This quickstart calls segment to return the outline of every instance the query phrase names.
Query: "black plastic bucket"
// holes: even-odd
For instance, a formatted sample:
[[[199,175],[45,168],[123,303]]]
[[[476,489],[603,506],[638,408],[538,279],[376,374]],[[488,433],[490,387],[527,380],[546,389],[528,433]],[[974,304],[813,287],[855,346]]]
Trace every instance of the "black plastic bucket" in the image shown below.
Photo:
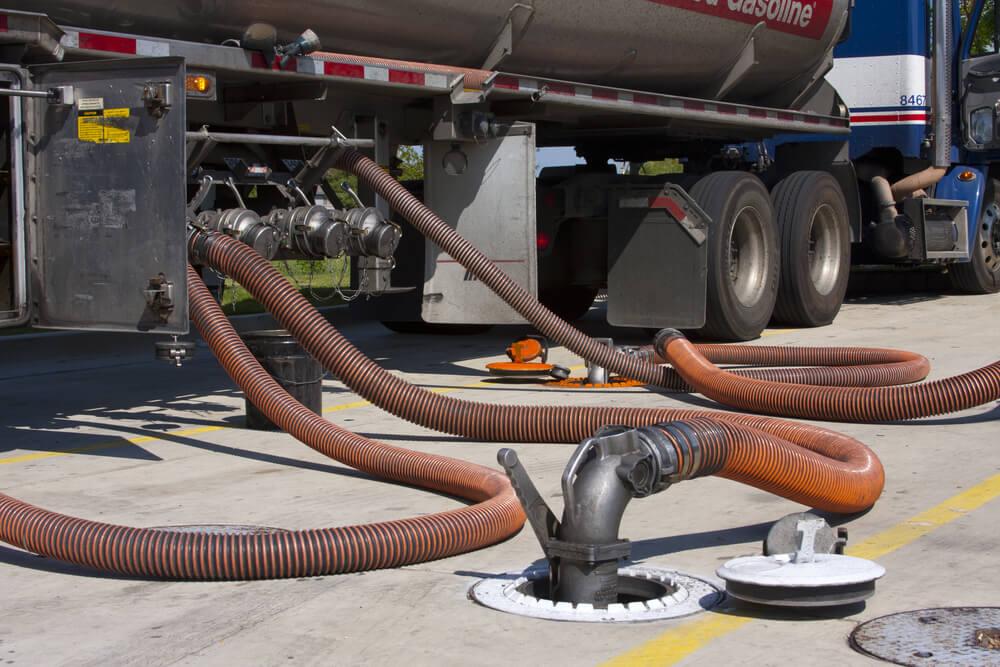
[[[305,406],[317,414],[322,414],[322,381],[325,375],[323,367],[285,330],[250,331],[240,336],[258,361],[271,376],[292,396]],[[246,427],[255,430],[278,430],[276,426],[247,399],[246,404]]]

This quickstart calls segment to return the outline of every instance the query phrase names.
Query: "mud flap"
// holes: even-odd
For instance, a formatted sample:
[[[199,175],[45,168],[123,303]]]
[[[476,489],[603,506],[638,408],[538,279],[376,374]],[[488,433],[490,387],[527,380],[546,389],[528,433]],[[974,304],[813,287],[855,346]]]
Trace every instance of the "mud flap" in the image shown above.
[[[697,328],[704,325],[706,314],[708,217],[683,189],[673,184],[667,184],[662,188],[617,187],[612,195],[608,235],[608,322],[617,326],[653,328]]]
[[[537,295],[535,146],[534,127],[528,124],[519,124],[512,127],[503,137],[478,143],[432,142],[425,147],[426,203],[474,246],[484,253],[526,290]],[[423,320],[430,323],[485,324],[524,323],[523,318],[462,266],[436,246],[427,242],[425,253],[425,279],[421,312]]]

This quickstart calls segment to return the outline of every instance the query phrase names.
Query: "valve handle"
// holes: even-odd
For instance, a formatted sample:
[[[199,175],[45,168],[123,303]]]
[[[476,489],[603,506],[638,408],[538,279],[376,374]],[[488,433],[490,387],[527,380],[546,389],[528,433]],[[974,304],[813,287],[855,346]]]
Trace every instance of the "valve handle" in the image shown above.
[[[505,471],[525,512],[527,518],[547,558],[551,540],[555,538],[561,525],[538,491],[514,450],[509,448],[504,448],[498,451],[498,461]]]

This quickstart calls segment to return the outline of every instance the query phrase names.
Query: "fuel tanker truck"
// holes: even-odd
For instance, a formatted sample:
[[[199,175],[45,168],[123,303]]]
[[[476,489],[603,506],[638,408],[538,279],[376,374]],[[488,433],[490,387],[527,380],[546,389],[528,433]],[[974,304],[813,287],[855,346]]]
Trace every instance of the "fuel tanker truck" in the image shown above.
[[[960,291],[984,293],[1000,290],[1000,172],[998,14],[993,0],[755,0],[330,0],[270,1],[0,0],[0,108],[4,166],[0,251],[0,326],[186,333],[188,238],[193,230],[216,230],[237,239],[271,260],[349,258],[351,307],[398,330],[524,322],[512,293],[481,281],[470,246],[565,320],[580,318],[606,289],[608,319],[614,325],[646,328],[677,327],[722,340],[752,340],[772,320],[800,327],[833,322],[843,301],[852,265],[945,272]],[[424,206],[411,205],[385,182],[398,172],[400,147],[419,147],[424,177],[404,185]],[[538,168],[538,148],[573,147],[583,164]],[[331,169],[358,171],[357,154],[377,163],[353,188]],[[645,176],[639,164],[673,158],[683,173]],[[444,222],[466,245],[444,243],[428,217]]]

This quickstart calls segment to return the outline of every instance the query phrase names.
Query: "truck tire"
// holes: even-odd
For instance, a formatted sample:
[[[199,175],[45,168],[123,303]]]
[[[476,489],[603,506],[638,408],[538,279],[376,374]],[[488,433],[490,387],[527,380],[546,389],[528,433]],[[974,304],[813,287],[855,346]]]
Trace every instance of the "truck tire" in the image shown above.
[[[564,286],[562,287],[548,288],[539,290],[538,298],[540,302],[565,321],[570,322],[581,319],[590,309],[596,299],[599,289],[581,286]]]
[[[832,175],[819,171],[804,171],[794,173],[782,180],[771,193],[781,245],[781,272],[774,318],[782,323],[796,326],[813,327],[830,324],[839,312],[845,296],[850,275],[850,236],[848,207],[840,185]]]
[[[981,216],[976,240],[972,243],[970,262],[951,265],[949,272],[952,285],[956,290],[973,294],[990,294],[1000,292],[1000,205],[997,201],[997,196],[1000,191],[1000,182],[991,179],[987,188],[983,214]]]
[[[756,176],[743,172],[718,172],[703,177],[691,190],[691,194],[712,221],[708,237],[708,283],[706,324],[696,333],[710,339],[741,341],[757,338],[770,321],[777,294],[780,265],[779,245],[770,196],[765,186]]]

